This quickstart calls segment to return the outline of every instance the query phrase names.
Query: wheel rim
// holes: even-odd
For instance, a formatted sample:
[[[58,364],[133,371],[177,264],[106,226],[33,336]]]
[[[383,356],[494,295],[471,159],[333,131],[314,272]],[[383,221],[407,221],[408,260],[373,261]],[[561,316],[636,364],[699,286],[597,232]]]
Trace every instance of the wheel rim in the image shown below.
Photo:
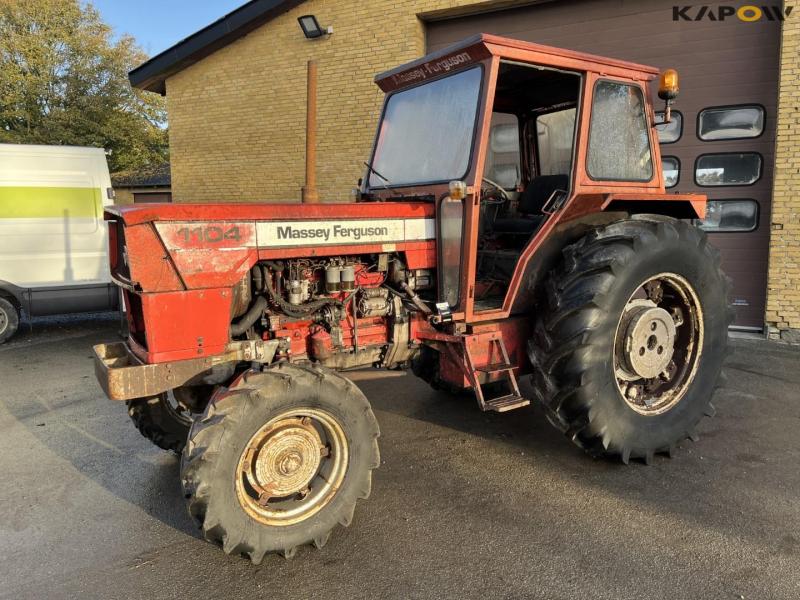
[[[614,368],[617,387],[623,399],[630,408],[643,415],[655,415],[664,413],[675,407],[685,395],[696,373],[702,348],[704,331],[702,310],[697,294],[685,278],[673,273],[661,273],[642,282],[628,299],[616,329],[614,349]]]
[[[0,309],[0,334],[4,333],[8,326],[9,320],[7,315],[4,310]]]
[[[280,414],[261,427],[251,438],[240,456],[236,473],[236,493],[240,504],[249,515],[261,523],[269,525],[290,525],[306,519],[319,511],[332,500],[341,486],[348,465],[348,442],[341,425],[331,414],[318,409],[293,409]]]

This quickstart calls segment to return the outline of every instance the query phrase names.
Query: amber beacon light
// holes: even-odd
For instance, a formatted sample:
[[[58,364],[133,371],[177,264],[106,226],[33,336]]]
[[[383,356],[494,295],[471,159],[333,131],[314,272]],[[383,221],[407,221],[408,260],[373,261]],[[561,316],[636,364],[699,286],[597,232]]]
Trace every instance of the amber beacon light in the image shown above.
[[[677,97],[679,93],[679,79],[677,71],[673,69],[667,69],[660,75],[658,94],[659,98],[665,101],[664,124],[671,122],[671,107],[674,101]]]

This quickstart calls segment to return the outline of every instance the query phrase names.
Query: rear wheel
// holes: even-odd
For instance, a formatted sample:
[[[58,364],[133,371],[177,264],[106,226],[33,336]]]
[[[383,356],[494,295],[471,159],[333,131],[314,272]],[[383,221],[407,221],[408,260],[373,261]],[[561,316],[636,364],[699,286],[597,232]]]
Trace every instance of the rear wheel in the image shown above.
[[[4,343],[12,337],[17,331],[19,323],[19,313],[16,307],[6,298],[0,297],[0,344]]]
[[[650,462],[656,452],[670,453],[681,440],[693,436],[699,419],[714,412],[710,402],[724,359],[731,313],[727,303],[728,280],[721,271],[718,252],[707,243],[705,233],[686,223],[664,217],[640,216],[599,228],[564,250],[562,263],[546,284],[547,293],[528,350],[535,369],[535,390],[551,421],[574,442],[591,453],[617,455],[627,463],[632,456]]]
[[[333,372],[319,367],[282,363],[264,371],[248,371],[227,389],[221,388],[212,399],[204,415],[192,425],[186,450],[182,458],[181,479],[190,514],[195,518],[207,539],[222,546],[225,552],[244,555],[258,565],[266,553],[275,552],[290,558],[299,546],[309,543],[322,548],[336,524],[347,526],[351,522],[357,499],[368,497],[371,487],[371,470],[379,465],[378,426],[367,399],[353,383]]]

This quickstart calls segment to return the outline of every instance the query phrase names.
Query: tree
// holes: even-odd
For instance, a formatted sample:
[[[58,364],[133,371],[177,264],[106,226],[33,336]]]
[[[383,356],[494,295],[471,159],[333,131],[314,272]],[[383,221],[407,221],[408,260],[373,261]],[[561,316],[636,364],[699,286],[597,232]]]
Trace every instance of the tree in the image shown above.
[[[161,96],[132,89],[127,78],[127,72],[148,59],[132,37],[125,35],[115,40],[111,29],[91,4],[83,4],[78,0],[0,0],[0,142],[79,145],[102,147],[109,151],[108,163],[112,172],[163,162],[168,158],[165,103]]]

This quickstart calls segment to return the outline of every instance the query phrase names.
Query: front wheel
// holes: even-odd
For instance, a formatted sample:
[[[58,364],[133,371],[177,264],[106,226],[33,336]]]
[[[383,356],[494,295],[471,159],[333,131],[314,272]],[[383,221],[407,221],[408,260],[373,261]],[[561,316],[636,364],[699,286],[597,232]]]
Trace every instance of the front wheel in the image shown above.
[[[732,317],[727,302],[728,280],[721,271],[718,252],[708,244],[705,233],[686,223],[665,217],[639,216],[599,228],[564,250],[562,262],[546,284],[547,292],[528,351],[534,368],[536,392],[553,423],[589,453],[618,455],[626,464],[632,456],[650,462],[656,452],[671,453],[679,441],[693,436],[698,421],[713,411],[710,401],[726,355],[727,329]]]
[[[200,385],[198,386],[184,386],[155,396],[126,401],[128,413],[139,433],[160,448],[182,454],[192,422],[205,408],[215,388],[210,385]]]
[[[322,547],[337,524],[350,525],[357,499],[368,497],[371,487],[371,470],[379,465],[378,426],[368,401],[354,383],[322,367],[280,363],[263,371],[248,371],[213,397],[203,416],[192,425],[181,467],[181,479],[189,511],[201,528],[206,539],[222,546],[225,552],[244,555],[258,565],[266,553],[279,553],[290,558],[300,545],[309,544]]]
[[[0,345],[11,338],[17,331],[19,324],[19,313],[16,307],[6,298],[0,297]]]

